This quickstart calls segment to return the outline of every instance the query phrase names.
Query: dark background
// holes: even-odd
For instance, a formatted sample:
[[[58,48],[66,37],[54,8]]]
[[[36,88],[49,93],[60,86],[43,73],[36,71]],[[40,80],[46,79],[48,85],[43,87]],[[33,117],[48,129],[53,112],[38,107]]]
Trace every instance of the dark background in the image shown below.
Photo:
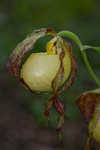
[[[57,119],[58,115],[54,109],[52,109],[51,114],[51,119],[49,123],[49,127],[47,127],[47,120],[44,114],[44,107],[51,93],[39,94],[32,94],[22,87],[15,78],[8,73],[6,66],[8,59],[8,57],[19,42],[25,38],[27,34],[31,33],[34,29],[38,29],[44,27],[54,28],[58,32],[64,30],[68,30],[76,33],[80,37],[81,41],[85,44],[96,46],[100,46],[100,1],[96,0],[68,0],[5,0],[1,0],[0,3],[0,150],[16,150],[14,149],[23,150],[29,150],[36,149],[51,150],[55,149],[59,150],[61,149],[78,150],[82,150],[87,138],[87,127],[75,103],[75,101],[80,93],[87,90],[96,88],[97,86],[94,81],[89,74],[87,69],[84,63],[79,50],[77,46],[72,42],[73,48],[73,53],[76,57],[77,63],[77,74],[75,82],[73,86],[69,89],[61,94],[60,97],[66,106],[65,118],[65,122],[63,130],[64,135],[63,138],[64,146],[59,145],[56,134],[55,130],[57,123]],[[92,51],[88,51],[87,53],[89,60],[97,75],[100,76],[99,68],[100,64],[99,56],[96,52]],[[39,42],[38,48],[33,51],[44,51],[42,48],[44,40]]]

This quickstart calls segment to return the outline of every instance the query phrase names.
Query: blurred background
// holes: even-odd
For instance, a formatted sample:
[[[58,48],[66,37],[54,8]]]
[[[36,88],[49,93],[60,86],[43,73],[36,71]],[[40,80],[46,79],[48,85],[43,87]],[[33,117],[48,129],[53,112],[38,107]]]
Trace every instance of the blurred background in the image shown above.
[[[80,51],[76,45],[72,41],[73,49],[73,53],[76,57],[77,63],[77,74],[75,82],[73,86],[69,89],[61,94],[60,97],[66,106],[65,119],[65,123],[63,129],[63,145],[60,145],[55,131],[57,124],[58,113],[52,108],[51,115],[48,128],[47,124],[47,120],[44,114],[44,108],[47,101],[51,93],[37,94],[32,94],[21,86],[17,80],[12,76],[8,72],[6,66],[8,59],[8,57],[19,42],[20,42],[30,33],[35,29],[47,27],[55,29],[58,32],[63,30],[67,30],[71,31],[75,33],[80,37],[81,41],[85,44],[96,46],[100,46],[100,1],[96,0],[56,0],[9,0],[1,0],[0,3],[0,119],[0,150],[13,150],[21,150],[32,150],[33,148],[37,150],[41,149],[45,150],[51,150],[55,149],[59,150],[63,149],[74,150],[82,150],[86,142],[87,136],[87,127],[75,103],[75,101],[80,94],[81,93],[87,90],[96,88],[97,86],[94,81],[89,74],[81,56]],[[96,52],[92,51],[88,51],[87,53],[89,60],[97,75],[100,76],[100,72],[99,68],[100,64],[99,56]],[[36,52],[44,51],[45,39],[38,41],[37,47],[33,50]],[[99,144],[95,147],[100,150]]]

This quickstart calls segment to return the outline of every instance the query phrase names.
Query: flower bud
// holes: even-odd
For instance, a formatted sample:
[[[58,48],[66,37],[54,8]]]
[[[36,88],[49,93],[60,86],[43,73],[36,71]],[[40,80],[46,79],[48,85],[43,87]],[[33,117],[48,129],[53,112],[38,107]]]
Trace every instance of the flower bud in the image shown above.
[[[89,91],[84,93],[78,98],[77,103],[80,110],[82,114],[84,119],[85,119],[88,124],[88,128],[89,136],[94,139],[98,142],[100,143],[100,89],[96,89],[96,90]]]

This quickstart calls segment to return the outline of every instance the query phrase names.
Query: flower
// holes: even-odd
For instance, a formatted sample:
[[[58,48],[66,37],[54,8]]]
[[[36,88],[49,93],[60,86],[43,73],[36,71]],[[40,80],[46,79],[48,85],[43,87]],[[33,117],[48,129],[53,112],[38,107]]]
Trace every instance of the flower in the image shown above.
[[[18,80],[31,91],[39,92],[56,91],[57,91],[70,76],[72,71],[73,65],[73,59],[71,51],[69,47],[69,44],[64,40],[61,37],[57,36],[55,31],[51,29],[43,29],[36,30],[28,36],[20,43],[19,43],[10,56],[8,62],[7,66],[10,73],[17,77]],[[28,51],[29,51],[33,48],[34,48],[35,43],[41,38],[45,36],[46,35],[51,35],[55,37],[50,41],[47,43],[46,50],[48,52],[42,53],[44,52],[37,53],[33,53],[31,54],[23,65],[22,64],[24,57]],[[75,77],[75,72],[74,75]]]
[[[80,110],[83,116],[83,117],[86,121],[88,125],[88,131],[89,135],[87,145],[86,143],[86,147],[88,147],[88,150],[90,149],[91,140],[94,139],[98,142],[100,143],[100,89],[98,89],[94,90],[88,91],[84,93],[78,98],[77,103]]]
[[[36,30],[28,36],[20,43],[17,46],[13,51],[9,58],[7,66],[10,73],[14,75],[24,86],[32,92],[47,92],[51,91],[53,94],[48,101],[46,105],[45,111],[45,115],[49,118],[49,112],[52,106],[54,106],[54,107],[59,114],[60,115],[57,128],[58,128],[59,136],[61,139],[61,133],[60,135],[62,125],[64,122],[64,117],[65,107],[62,101],[58,98],[58,94],[59,94],[64,90],[70,87],[72,84],[75,78],[76,74],[76,63],[75,58],[72,54],[72,48],[70,43],[69,43],[58,35],[57,35],[55,31],[51,29],[46,29],[42,29]],[[50,35],[55,36],[47,43],[46,47],[46,51],[44,54],[43,52],[37,53],[31,53],[31,54],[27,59],[24,64],[22,64],[25,54],[30,51],[34,48],[35,43],[41,38],[45,36],[46,35]]]
[[[47,52],[45,53],[32,53],[26,61],[24,65],[22,66],[21,71],[21,77],[25,82],[31,89],[31,90],[39,92],[44,91],[51,91],[53,90],[52,86],[52,82],[55,78],[60,68],[60,67],[62,67],[62,71],[60,74],[61,74],[59,77],[59,81],[57,82],[61,83],[58,85],[58,87],[62,85],[68,78],[70,74],[71,70],[71,61],[70,54],[67,47],[62,45],[64,45],[63,40],[56,36],[48,43],[47,48]],[[48,44],[50,47],[50,43],[52,43],[52,45],[49,50]],[[62,51],[63,51],[63,55],[62,58],[60,58],[62,54],[61,55]],[[62,66],[60,65],[62,61]],[[56,43],[56,45],[53,44]],[[63,47],[63,50],[62,49]]]

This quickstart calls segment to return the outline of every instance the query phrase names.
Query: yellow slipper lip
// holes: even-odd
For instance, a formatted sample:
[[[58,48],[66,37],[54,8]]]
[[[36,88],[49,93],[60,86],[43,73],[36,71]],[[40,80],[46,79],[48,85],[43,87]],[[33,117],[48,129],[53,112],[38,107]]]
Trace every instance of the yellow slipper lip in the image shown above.
[[[52,91],[52,82],[56,75],[59,69],[60,65],[59,55],[53,54],[55,55],[49,55],[46,53],[32,53],[23,65],[21,71],[20,75],[28,86],[29,86],[32,91],[42,92],[47,91]],[[69,55],[65,55],[64,60],[63,58],[64,72],[64,76],[62,81],[61,84],[62,85],[68,77],[71,71],[71,61]]]

